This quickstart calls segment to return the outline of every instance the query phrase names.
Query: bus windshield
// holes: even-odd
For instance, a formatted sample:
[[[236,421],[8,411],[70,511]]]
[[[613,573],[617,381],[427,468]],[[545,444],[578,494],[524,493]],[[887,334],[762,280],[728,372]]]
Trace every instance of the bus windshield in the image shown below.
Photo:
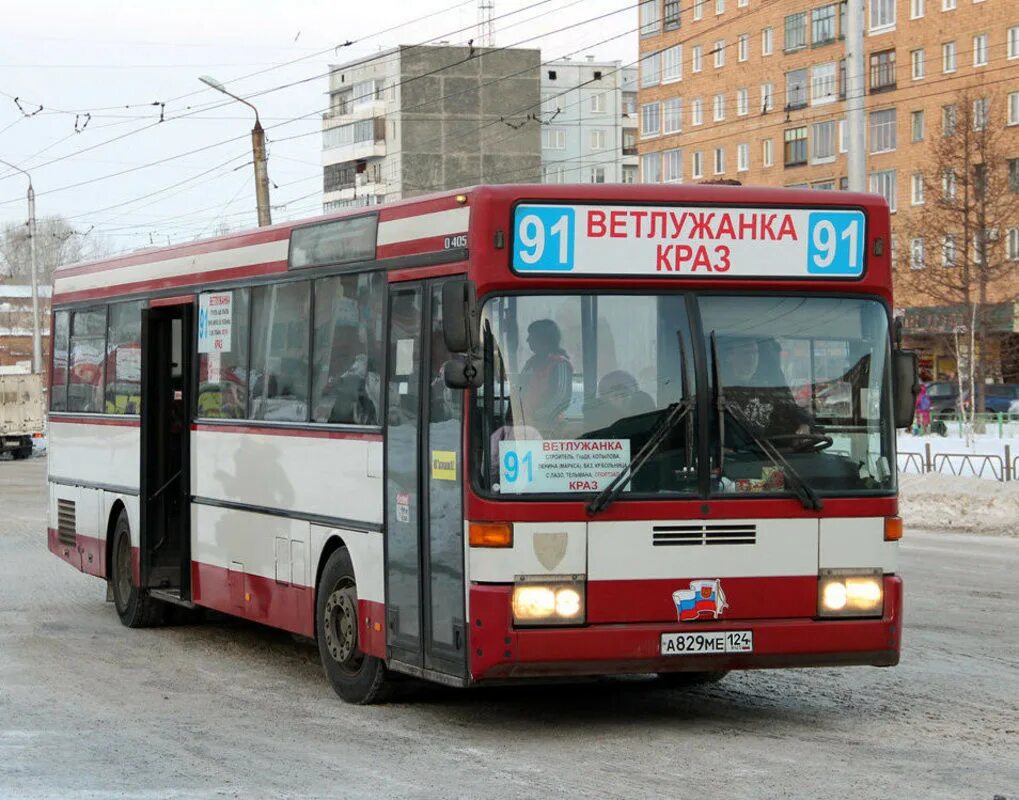
[[[894,489],[887,311],[878,300],[863,298],[807,296],[672,294],[552,294],[491,297],[482,308],[484,383],[476,393],[472,427],[476,484],[485,493],[501,496],[578,496],[602,491],[639,456],[642,462],[623,487],[628,496],[702,496],[706,486],[711,495],[790,495],[798,478],[820,495],[886,493]],[[692,408],[685,416],[674,413],[680,406]],[[667,417],[677,422],[662,434]]]

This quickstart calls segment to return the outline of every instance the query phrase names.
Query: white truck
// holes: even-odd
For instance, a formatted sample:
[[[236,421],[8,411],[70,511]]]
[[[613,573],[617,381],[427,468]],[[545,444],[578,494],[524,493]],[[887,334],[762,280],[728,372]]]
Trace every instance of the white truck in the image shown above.
[[[15,459],[29,458],[33,451],[33,440],[43,435],[45,420],[45,395],[42,374],[0,374],[0,452],[10,452]]]

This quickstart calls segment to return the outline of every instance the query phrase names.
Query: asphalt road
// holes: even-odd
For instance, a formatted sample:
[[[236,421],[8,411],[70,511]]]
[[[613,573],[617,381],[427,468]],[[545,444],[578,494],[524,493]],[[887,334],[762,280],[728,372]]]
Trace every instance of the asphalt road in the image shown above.
[[[428,689],[388,706],[361,708],[344,705],[332,693],[319,669],[316,650],[278,632],[220,617],[200,625],[135,631],[122,628],[99,580],[77,573],[47,552],[45,541],[44,458],[26,462],[0,461],[0,796],[22,798],[330,797],[355,798],[531,797],[668,798],[866,797],[1019,798],[1019,539],[908,531],[902,547],[906,602],[903,660],[899,667],[775,671],[737,674],[710,688],[683,692],[664,688],[651,680],[613,680],[579,685],[472,691]]]

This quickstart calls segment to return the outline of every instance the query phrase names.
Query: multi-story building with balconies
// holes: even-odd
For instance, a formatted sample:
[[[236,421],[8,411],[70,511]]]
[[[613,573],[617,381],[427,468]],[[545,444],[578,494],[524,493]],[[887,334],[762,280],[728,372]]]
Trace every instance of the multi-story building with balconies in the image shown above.
[[[541,173],[541,139],[538,125],[526,124],[540,106],[539,51],[528,49],[483,49],[443,46],[401,46],[375,56],[330,68],[330,109],[323,117],[323,207],[325,211],[373,204],[480,183],[539,182]]]
[[[541,81],[542,103],[539,119],[542,125],[542,157],[543,183],[597,183],[636,182],[638,173],[637,148],[637,68],[621,66],[621,62],[596,62],[592,55],[582,61],[563,60],[542,65]]]
[[[641,0],[638,11],[640,27],[639,140],[642,182],[667,182],[736,179],[746,184],[834,189],[847,188],[845,0]],[[1019,0],[864,0],[864,65],[867,189],[885,195],[893,214],[893,250],[897,247],[897,304],[905,308],[907,332],[911,327],[933,378],[956,370],[946,342],[952,332],[930,325],[930,320],[952,318],[935,302],[910,287],[923,282],[903,279],[908,272],[943,267],[954,237],[907,234],[907,218],[925,203],[940,202],[966,167],[959,163],[944,191],[923,193],[935,143],[955,130],[956,118],[1000,126],[1006,153],[991,168],[1007,176],[1007,190],[1019,195]],[[1015,279],[992,288],[1010,308],[997,315],[1019,345],[1019,217],[1004,229],[987,234],[1016,266]],[[1019,354],[1004,371],[1019,377]]]

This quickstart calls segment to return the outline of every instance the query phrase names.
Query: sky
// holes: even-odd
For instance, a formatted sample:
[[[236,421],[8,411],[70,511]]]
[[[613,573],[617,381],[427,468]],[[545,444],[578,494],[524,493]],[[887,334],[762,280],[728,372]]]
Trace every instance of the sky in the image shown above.
[[[210,75],[257,107],[267,136],[273,222],[314,216],[321,208],[321,114],[328,105],[328,67],[397,46],[443,40],[456,44],[478,38],[478,0],[374,0],[365,3],[348,0],[72,0],[4,1],[0,45],[0,158],[30,172],[35,189],[38,216],[63,215],[80,237],[106,252],[122,252],[256,226],[250,132],[254,117],[250,109],[200,84],[199,76]],[[593,55],[599,60],[633,63],[637,57],[635,0],[486,0],[493,5],[494,45],[541,48],[543,61]],[[0,226],[27,219],[26,177],[0,164]]]

